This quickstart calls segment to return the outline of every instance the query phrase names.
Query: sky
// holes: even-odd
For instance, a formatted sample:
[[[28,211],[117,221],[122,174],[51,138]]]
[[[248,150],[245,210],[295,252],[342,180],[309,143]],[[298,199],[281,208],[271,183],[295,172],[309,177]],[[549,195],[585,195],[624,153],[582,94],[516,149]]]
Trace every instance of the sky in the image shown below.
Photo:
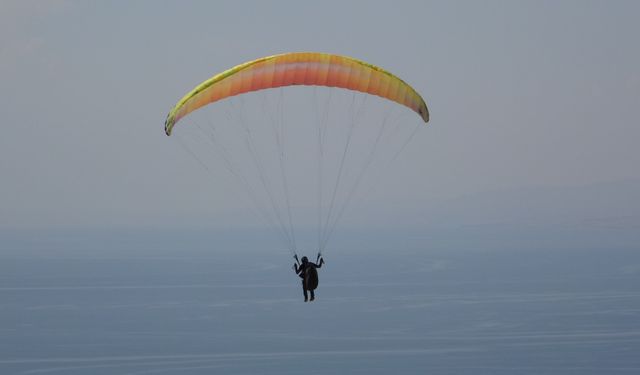
[[[193,158],[162,132],[166,113],[184,93],[203,80],[236,64],[266,55],[290,51],[322,51],[352,56],[386,68],[410,83],[427,100],[432,121],[415,135],[396,166],[384,174],[385,186],[374,193],[358,211],[345,216],[346,226],[424,230],[442,225],[490,225],[506,221],[510,223],[578,223],[588,233],[593,223],[620,228],[628,234],[640,226],[638,199],[640,153],[636,111],[640,102],[640,51],[637,47],[639,3],[632,1],[488,1],[484,2],[376,1],[271,2],[143,1],[129,2],[3,1],[0,7],[0,109],[4,125],[0,145],[0,227],[4,232],[66,228],[229,228],[258,225],[259,219],[249,213],[247,198],[238,198],[232,183],[204,181]]]

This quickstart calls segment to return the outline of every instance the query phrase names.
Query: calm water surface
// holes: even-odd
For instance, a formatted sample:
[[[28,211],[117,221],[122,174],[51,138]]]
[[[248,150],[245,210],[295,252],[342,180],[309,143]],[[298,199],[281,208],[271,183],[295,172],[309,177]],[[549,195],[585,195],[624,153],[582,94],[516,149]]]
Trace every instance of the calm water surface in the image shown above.
[[[395,252],[384,254],[349,253],[329,254],[320,275],[321,283],[315,303],[304,303],[298,279],[294,275],[288,258],[271,254],[192,256],[187,254],[119,256],[3,256],[0,266],[0,374],[284,374],[291,373],[324,374],[347,373],[378,374],[631,374],[640,373],[640,257],[635,250],[439,252]]]

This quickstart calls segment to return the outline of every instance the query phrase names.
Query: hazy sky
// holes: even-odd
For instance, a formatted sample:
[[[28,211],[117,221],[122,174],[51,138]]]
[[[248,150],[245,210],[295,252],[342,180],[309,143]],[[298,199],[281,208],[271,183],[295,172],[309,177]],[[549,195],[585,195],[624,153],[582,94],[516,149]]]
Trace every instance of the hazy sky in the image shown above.
[[[472,1],[468,2],[386,1],[294,1],[252,2],[138,1],[134,2],[4,1],[0,3],[0,108],[4,130],[0,142],[0,225],[1,229],[67,226],[190,225],[204,215],[223,223],[216,215],[235,211],[236,203],[229,188],[193,183],[201,172],[186,153],[162,132],[166,113],[185,92],[213,74],[250,59],[281,52],[307,50],[345,54],[380,65],[408,81],[424,96],[431,110],[431,123],[417,134],[403,155],[400,167],[390,171],[387,180],[398,182],[378,195],[397,215],[463,196],[514,189],[539,188],[565,188],[639,179],[640,152],[637,110],[640,105],[640,50],[638,46],[640,3],[636,1]]]

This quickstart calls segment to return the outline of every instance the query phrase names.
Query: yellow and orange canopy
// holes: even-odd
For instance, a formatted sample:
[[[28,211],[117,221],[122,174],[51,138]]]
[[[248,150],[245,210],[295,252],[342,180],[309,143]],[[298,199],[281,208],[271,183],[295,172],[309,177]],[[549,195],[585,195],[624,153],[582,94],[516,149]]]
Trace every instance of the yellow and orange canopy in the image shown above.
[[[288,53],[260,58],[234,67],[212,77],[199,85],[181,99],[168,114],[165,124],[165,133],[170,135],[176,122],[188,114],[208,104],[233,96],[254,91],[285,86],[298,85],[337,87],[379,96],[405,106],[418,113],[425,122],[429,122],[429,113],[424,100],[412,87],[391,73],[376,66],[349,57],[323,53],[306,52]]]

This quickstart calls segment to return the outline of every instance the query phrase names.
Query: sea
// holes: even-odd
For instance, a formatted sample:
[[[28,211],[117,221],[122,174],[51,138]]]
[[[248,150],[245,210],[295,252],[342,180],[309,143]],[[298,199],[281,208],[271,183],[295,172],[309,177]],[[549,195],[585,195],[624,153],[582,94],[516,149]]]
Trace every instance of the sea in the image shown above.
[[[391,246],[371,252],[363,245],[326,250],[315,302],[304,302],[300,280],[293,271],[291,254],[280,250],[236,248],[229,243],[190,248],[187,237],[158,252],[152,243],[145,246],[111,240],[90,247],[81,242],[30,242],[30,252],[5,247],[0,255],[0,374],[107,374],[130,375],[155,374],[608,374],[639,374],[640,368],[640,252],[635,248],[538,248],[466,249]]]

